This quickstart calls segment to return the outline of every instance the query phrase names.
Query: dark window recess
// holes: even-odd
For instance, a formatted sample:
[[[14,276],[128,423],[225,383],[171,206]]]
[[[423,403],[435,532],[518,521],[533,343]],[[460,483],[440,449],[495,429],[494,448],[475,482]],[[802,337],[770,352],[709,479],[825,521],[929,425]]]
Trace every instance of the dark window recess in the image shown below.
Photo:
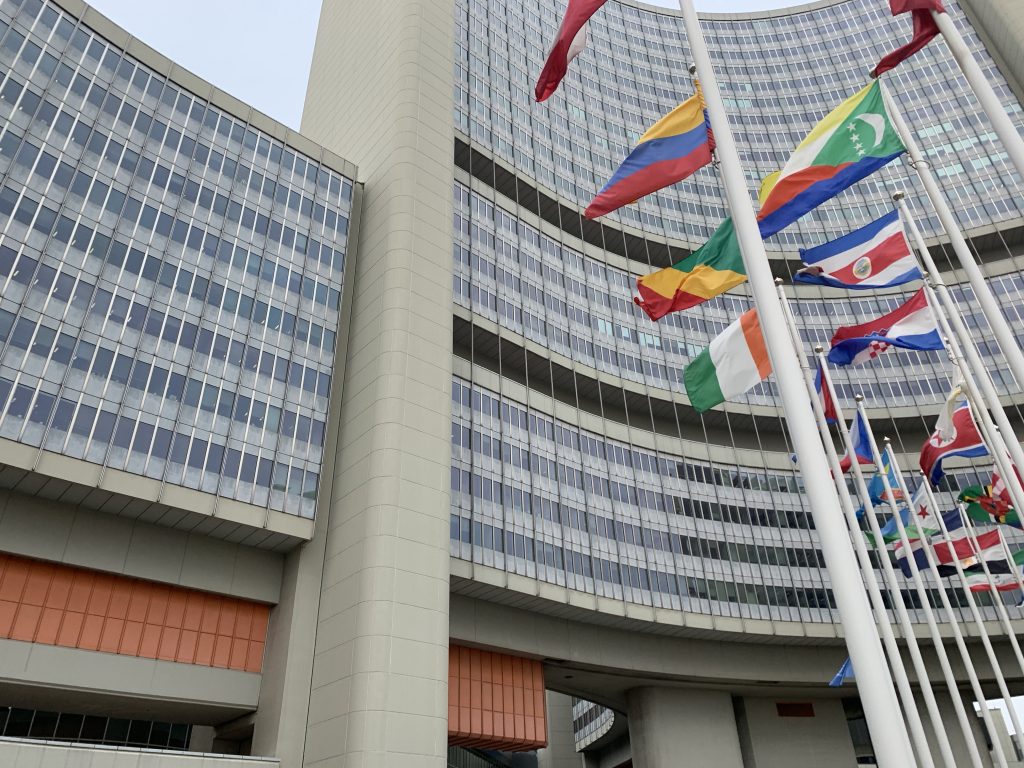
[[[0,736],[67,741],[118,746],[175,750],[186,750],[190,739],[192,726],[188,724],[177,724],[67,713],[61,713],[0,706]]]
[[[806,718],[815,716],[813,702],[776,702],[776,709],[779,717],[802,717]]]

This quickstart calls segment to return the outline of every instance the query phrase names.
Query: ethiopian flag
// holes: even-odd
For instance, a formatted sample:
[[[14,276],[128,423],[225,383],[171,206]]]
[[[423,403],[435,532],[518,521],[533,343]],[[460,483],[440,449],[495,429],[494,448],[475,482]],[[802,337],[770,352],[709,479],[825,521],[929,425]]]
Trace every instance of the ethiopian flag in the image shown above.
[[[637,278],[638,297],[634,297],[634,301],[654,321],[671,312],[687,309],[710,299],[744,282],[747,278],[731,218],[727,218],[706,243],[686,258],[670,267]]]
[[[761,210],[758,219],[762,236],[770,237],[818,206],[895,159],[906,150],[888,115],[878,81],[874,81],[841,104],[822,120],[797,147],[782,170],[765,178],[760,191]]]
[[[684,372],[684,384],[692,405],[699,412],[704,412],[725,401],[745,393],[769,375],[772,369],[756,309],[751,309],[744,313],[711,342],[710,346],[689,364]]]

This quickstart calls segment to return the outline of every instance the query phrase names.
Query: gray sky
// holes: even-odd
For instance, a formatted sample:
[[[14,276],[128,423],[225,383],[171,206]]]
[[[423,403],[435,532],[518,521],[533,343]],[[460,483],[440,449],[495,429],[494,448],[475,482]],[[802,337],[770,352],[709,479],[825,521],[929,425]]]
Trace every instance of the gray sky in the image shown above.
[[[298,127],[314,42],[321,0],[144,0],[88,0],[95,8],[147,44],[208,81],[289,126]],[[697,9],[724,12],[767,9],[796,4],[801,0],[697,0]],[[677,0],[646,0],[657,5],[677,7]]]

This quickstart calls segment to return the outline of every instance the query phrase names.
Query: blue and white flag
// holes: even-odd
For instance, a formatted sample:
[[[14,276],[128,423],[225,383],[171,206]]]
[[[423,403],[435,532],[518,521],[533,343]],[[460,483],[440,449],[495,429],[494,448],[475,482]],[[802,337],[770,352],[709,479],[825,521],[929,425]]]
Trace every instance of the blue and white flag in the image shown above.
[[[857,290],[893,287],[923,277],[906,239],[897,209],[858,230],[813,248],[799,250],[805,266],[794,275],[794,281]]]
[[[851,660],[848,656],[837,672],[829,683],[829,687],[841,687],[846,681],[855,679]]]
[[[873,359],[892,346],[922,351],[943,349],[943,344],[934,315],[928,303],[923,287],[909,300],[889,314],[856,326],[839,327],[833,336],[828,360],[837,365],[857,365]]]
[[[868,429],[859,410],[850,426],[849,432],[855,455],[859,464],[873,464],[873,458],[868,433]],[[844,475],[853,466],[849,448],[840,460],[840,467]]]

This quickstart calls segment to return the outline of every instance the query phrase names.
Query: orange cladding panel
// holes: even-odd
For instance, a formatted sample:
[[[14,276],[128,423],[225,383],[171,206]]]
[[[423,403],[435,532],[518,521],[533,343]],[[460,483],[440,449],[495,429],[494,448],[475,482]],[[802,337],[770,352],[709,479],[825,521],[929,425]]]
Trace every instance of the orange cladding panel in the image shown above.
[[[73,567],[0,553],[0,638],[252,672],[261,672],[270,608],[261,603]]]
[[[512,751],[529,751],[546,746],[546,719],[543,672],[541,662],[509,655],[452,645],[449,649],[449,745]]]

